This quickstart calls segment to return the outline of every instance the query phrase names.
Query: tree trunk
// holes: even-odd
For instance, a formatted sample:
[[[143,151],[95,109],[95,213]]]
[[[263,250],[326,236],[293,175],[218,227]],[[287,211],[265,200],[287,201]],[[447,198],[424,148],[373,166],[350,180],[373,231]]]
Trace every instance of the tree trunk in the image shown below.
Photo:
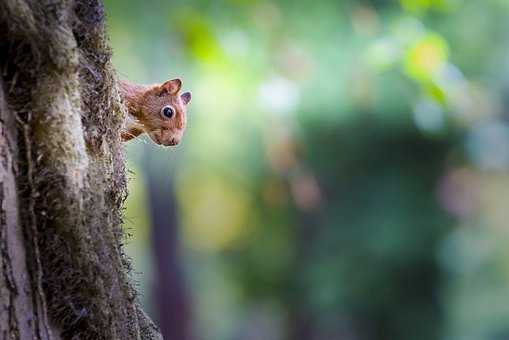
[[[121,208],[126,195],[124,163],[119,133],[125,109],[120,103],[103,24],[104,16],[102,4],[96,0],[1,0],[0,5],[0,307],[0,339],[161,339],[157,329],[138,307],[136,295],[129,278],[129,261],[122,249],[123,236]]]
[[[191,302],[186,288],[180,256],[179,232],[176,200],[173,179],[168,175],[172,170],[163,162],[159,162],[153,150],[146,150],[143,155],[143,172],[148,189],[150,209],[152,242],[155,262],[155,283],[152,297],[154,306],[157,312],[157,320],[160,325],[163,336],[168,339],[183,340],[191,340]],[[166,178],[162,178],[161,174],[165,174]]]

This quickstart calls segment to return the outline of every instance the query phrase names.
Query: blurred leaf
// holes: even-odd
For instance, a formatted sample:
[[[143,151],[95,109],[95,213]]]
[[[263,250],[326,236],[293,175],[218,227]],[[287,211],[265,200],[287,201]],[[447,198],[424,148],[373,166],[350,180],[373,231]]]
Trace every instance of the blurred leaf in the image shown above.
[[[405,71],[409,76],[418,81],[430,81],[442,71],[447,61],[449,53],[449,49],[447,43],[440,35],[433,33],[429,33],[417,41],[408,49],[405,56],[404,67]]]
[[[422,12],[431,9],[435,9],[442,10],[447,9],[451,6],[454,1],[450,0],[400,0],[402,7],[406,10],[412,12]]]
[[[172,12],[171,17],[172,28],[177,29],[182,36],[191,56],[202,63],[213,65],[222,64],[226,61],[226,57],[214,32],[214,27],[213,22],[210,22],[208,18],[204,16],[199,12],[190,7]]]

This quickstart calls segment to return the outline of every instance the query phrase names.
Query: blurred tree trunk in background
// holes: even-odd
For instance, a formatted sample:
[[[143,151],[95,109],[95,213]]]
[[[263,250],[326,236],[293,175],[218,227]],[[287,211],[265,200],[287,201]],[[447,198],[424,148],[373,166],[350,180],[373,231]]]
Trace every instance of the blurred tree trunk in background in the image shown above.
[[[123,116],[103,24],[104,16],[102,2],[91,0],[68,1],[58,0],[2,0],[0,6],[0,162],[0,339],[161,339],[156,327],[137,306],[136,295],[128,276],[129,262],[122,250],[121,207],[126,194],[122,146],[118,136]]]
[[[167,162],[158,162],[158,158],[153,151],[147,150],[144,154],[144,172],[148,186],[151,227],[155,264],[153,304],[156,310],[158,324],[165,339],[186,340],[191,339],[191,327],[190,300],[184,282],[179,254],[178,221],[176,201],[173,182],[170,175]]]

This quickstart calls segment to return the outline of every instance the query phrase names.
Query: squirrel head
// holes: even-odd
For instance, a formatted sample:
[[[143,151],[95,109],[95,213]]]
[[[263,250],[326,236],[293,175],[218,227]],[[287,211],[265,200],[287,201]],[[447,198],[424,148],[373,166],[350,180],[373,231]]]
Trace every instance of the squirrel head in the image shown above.
[[[177,145],[180,141],[183,135],[186,125],[186,108],[191,99],[191,92],[186,92],[179,94],[182,84],[181,79],[173,79],[165,82],[161,85],[156,85],[149,88],[143,95],[142,99],[139,104],[137,119],[142,124],[144,132],[147,133],[154,142],[159,145],[170,146]]]

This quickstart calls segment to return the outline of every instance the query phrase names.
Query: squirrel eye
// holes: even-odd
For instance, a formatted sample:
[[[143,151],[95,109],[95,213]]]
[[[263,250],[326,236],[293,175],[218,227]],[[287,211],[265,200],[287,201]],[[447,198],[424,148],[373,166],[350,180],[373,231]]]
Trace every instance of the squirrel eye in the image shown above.
[[[165,106],[161,111],[162,115],[168,118],[172,118],[174,114],[174,111],[171,106]]]

